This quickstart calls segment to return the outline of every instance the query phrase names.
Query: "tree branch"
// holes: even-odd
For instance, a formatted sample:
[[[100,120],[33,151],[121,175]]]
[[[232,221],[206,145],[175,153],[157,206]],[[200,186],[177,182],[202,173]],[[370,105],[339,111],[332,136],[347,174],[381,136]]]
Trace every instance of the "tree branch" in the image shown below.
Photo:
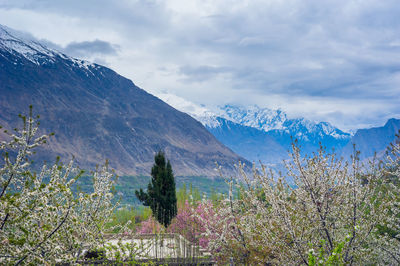
[[[2,224],[0,228],[1,231],[3,229],[6,222],[9,216],[9,214],[8,212],[3,220]]]
[[[45,242],[53,235],[59,230],[66,220],[69,215],[70,209],[71,211],[71,206],[69,206],[68,210],[62,221],[60,223],[44,240],[38,244],[30,251],[18,261],[15,265],[16,266],[21,264],[28,256],[30,254],[34,252]]]
[[[4,186],[2,191],[0,195],[0,199],[1,199],[10,183],[14,175],[14,173],[11,173],[10,178],[9,178]]]

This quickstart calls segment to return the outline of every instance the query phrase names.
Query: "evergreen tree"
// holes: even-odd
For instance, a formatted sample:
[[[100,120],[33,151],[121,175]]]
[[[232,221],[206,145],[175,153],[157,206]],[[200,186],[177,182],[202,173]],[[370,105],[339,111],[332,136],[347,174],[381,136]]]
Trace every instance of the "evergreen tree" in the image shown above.
[[[171,165],[169,161],[166,163],[164,152],[159,151],[155,156],[155,163],[152,168],[151,173],[152,178],[148,185],[147,193],[140,189],[139,191],[135,191],[137,198],[146,206],[150,207],[156,220],[166,227],[170,224],[171,220],[177,215],[177,207],[176,188],[175,181]]]

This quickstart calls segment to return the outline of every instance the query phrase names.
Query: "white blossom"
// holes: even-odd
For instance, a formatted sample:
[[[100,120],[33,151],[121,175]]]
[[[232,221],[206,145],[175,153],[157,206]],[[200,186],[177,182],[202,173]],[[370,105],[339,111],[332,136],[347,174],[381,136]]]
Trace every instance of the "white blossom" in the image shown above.
[[[103,237],[104,227],[114,208],[110,191],[113,184],[113,175],[108,169],[107,164],[97,169],[93,174],[93,193],[74,195],[72,186],[82,173],[74,165],[72,160],[66,165],[58,162],[49,167],[43,165],[40,172],[36,173],[30,168],[31,164],[29,157],[35,148],[46,142],[50,135],[35,136],[38,130],[38,124],[33,117],[32,108],[29,117],[20,116],[24,121],[23,128],[10,135],[9,141],[3,141],[0,146],[0,151],[3,156],[3,162],[0,167],[0,264],[54,264],[58,262],[76,261],[82,255],[82,251],[101,246],[104,242]]]
[[[377,230],[383,224],[400,232],[399,200],[400,196],[398,186],[389,183],[391,189],[382,187],[385,169],[378,167],[378,163],[373,160],[365,167],[359,160],[356,151],[350,163],[336,158],[335,154],[329,154],[322,148],[310,158],[301,156],[299,147],[293,145],[290,161],[286,162],[287,175],[277,176],[263,166],[259,169],[254,168],[252,176],[248,177],[243,167],[239,166],[245,185],[241,187],[241,198],[232,199],[232,183],[229,196],[218,208],[218,220],[208,224],[207,233],[210,238],[209,247],[216,255],[234,258],[238,263],[257,264],[269,263],[283,265],[308,264],[308,255],[310,251],[324,250],[324,259],[337,255],[336,248],[342,243],[344,244],[341,253],[341,264],[398,264],[400,249],[398,238],[392,236],[385,239]],[[399,145],[395,145],[398,154],[390,156],[391,175],[399,182]],[[292,179],[294,184],[287,181]]]

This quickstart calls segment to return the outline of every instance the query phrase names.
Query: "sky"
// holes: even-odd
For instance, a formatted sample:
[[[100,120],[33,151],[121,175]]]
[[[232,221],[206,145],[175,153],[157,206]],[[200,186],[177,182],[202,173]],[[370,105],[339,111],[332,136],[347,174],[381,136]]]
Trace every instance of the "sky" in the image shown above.
[[[251,105],[283,110],[291,117],[304,117],[317,121],[327,121],[343,130],[381,126],[391,117],[400,118],[400,5],[398,0],[253,0],[167,0],[163,1],[111,0],[0,0],[0,24],[29,33],[49,46],[75,57],[89,60],[107,66],[131,80],[138,86],[155,95],[175,95],[208,108],[226,104]]]

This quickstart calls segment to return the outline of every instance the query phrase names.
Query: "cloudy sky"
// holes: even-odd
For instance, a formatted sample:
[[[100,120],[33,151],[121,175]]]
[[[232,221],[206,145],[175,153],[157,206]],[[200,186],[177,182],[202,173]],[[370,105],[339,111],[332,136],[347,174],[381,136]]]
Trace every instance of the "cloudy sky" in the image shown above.
[[[318,121],[328,121],[344,130],[383,125],[388,117],[400,117],[400,5],[398,0],[264,0],[260,1],[212,0],[170,0],[166,1],[106,0],[0,0],[0,24],[29,33],[53,47],[75,57],[87,59],[110,67],[119,73],[133,80],[135,84],[156,95],[168,93],[176,95],[198,104],[204,104],[208,107],[229,103],[245,105],[257,104],[262,107],[281,108],[293,117],[302,116]]]

